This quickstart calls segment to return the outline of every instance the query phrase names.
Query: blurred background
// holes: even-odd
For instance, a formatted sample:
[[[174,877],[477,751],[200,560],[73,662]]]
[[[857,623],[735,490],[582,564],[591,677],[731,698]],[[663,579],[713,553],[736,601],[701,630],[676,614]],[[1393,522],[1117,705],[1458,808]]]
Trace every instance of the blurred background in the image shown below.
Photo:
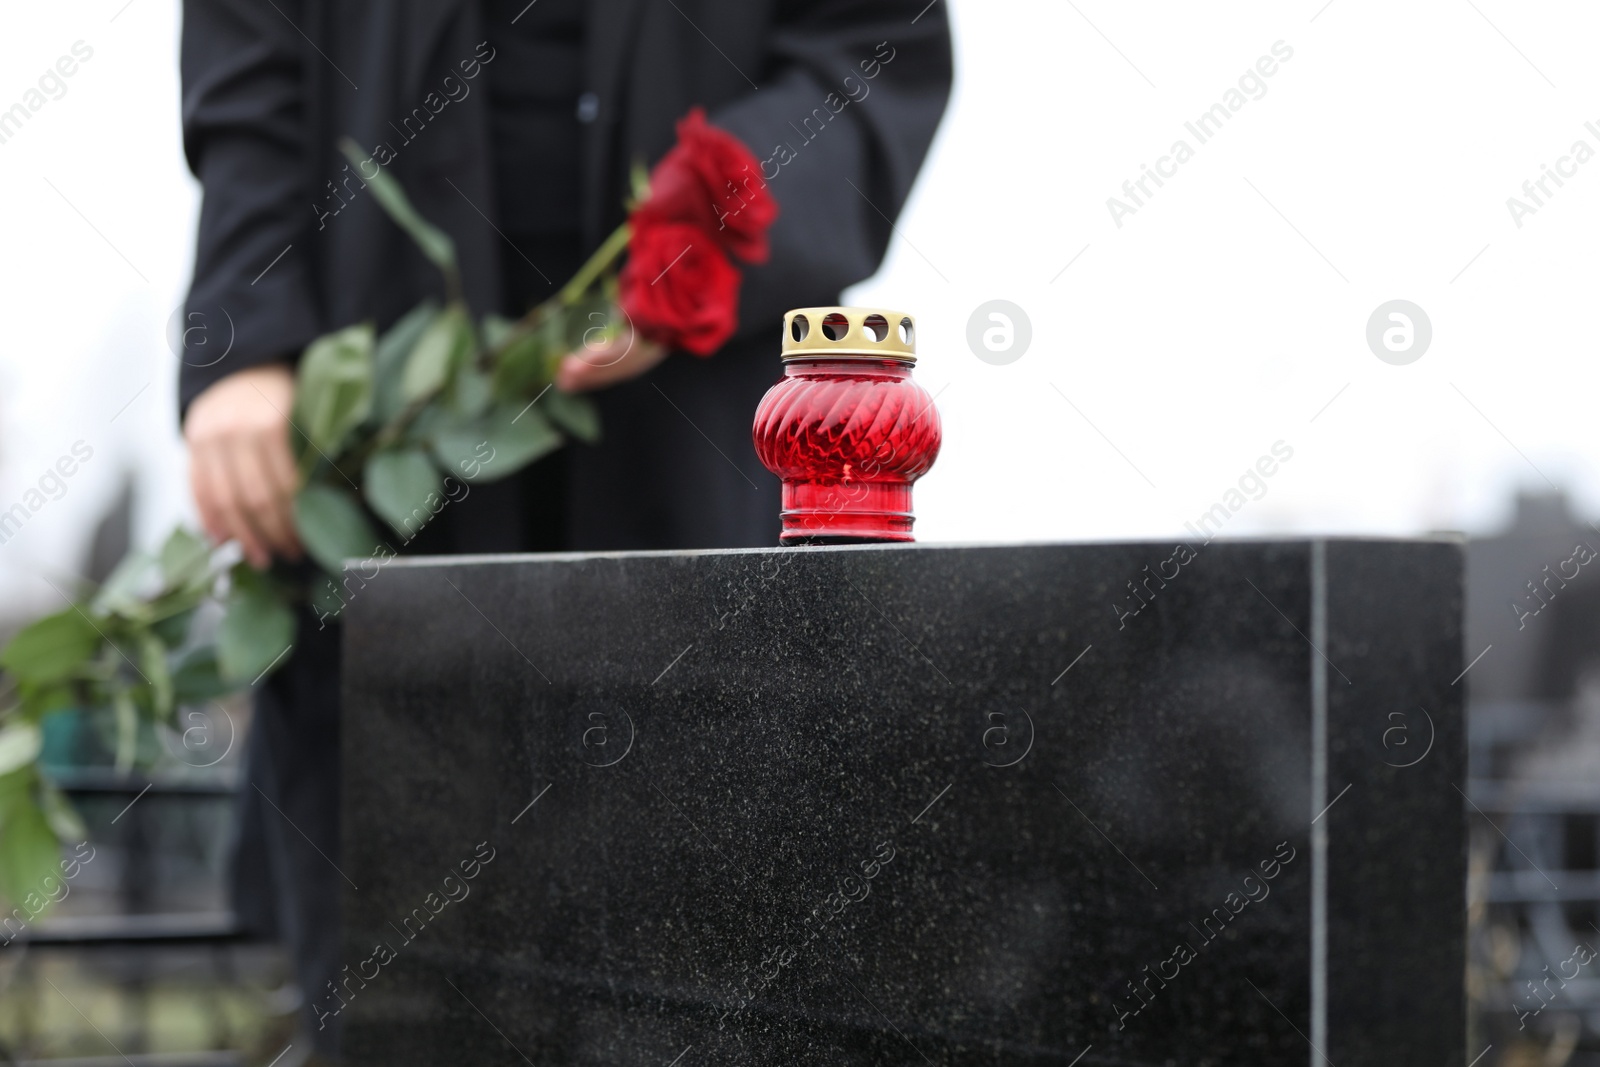
[[[939,397],[946,442],[938,465],[916,490],[921,541],[1176,539],[1280,441],[1293,456],[1228,519],[1223,535],[1464,533],[1469,539],[1470,774],[1463,809],[1472,833],[1467,984],[1481,1064],[1600,1064],[1600,962],[1542,996],[1535,988],[1582,944],[1600,944],[1600,578],[1540,584],[1581,546],[1600,549],[1600,442],[1591,429],[1598,364],[1592,320],[1600,170],[1574,143],[1600,151],[1600,75],[1586,50],[1600,31],[1600,9],[1572,2],[1312,0],[1273,3],[1124,5],[1101,0],[953,1],[957,90],[883,270],[846,298],[919,315],[922,382]],[[0,108],[16,101],[59,56],[92,51],[60,92],[0,144],[1,288],[8,326],[0,347],[0,512],[19,500],[64,455],[81,463],[22,527],[0,533],[0,634],[62,604],[62,591],[102,576],[129,545],[150,546],[192,514],[175,414],[176,361],[167,336],[187,284],[198,199],[178,139],[177,4],[171,0],[87,0],[69,5],[5,5]],[[296,997],[278,954],[236,936],[220,880],[247,709],[232,704],[194,722],[194,740],[147,780],[116,779],[82,723],[63,722],[47,740],[47,760],[87,818],[96,851],[65,902],[26,945],[0,951],[0,1061],[127,1062],[268,1063],[284,1046]],[[1202,140],[1186,127],[1237,88],[1245,102]],[[1161,162],[1183,138],[1193,158]],[[1240,82],[1268,56],[1275,73]]]

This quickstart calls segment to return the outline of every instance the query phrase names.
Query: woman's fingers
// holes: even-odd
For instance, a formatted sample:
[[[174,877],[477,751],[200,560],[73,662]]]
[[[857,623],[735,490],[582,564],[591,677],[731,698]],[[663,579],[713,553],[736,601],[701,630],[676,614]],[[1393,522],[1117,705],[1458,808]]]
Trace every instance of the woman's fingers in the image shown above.
[[[220,543],[231,539],[231,529],[220,506],[220,489],[214,484],[221,475],[214,469],[215,455],[212,451],[191,450],[190,463],[190,476],[191,488],[203,528],[216,541]]]
[[[272,364],[241,370],[214,383],[192,402],[183,428],[191,455],[191,481],[199,513],[208,531],[219,541],[238,539],[248,561],[259,569],[268,566],[274,553],[294,559],[301,550],[293,527],[292,504],[298,481],[288,443],[288,411],[293,404],[294,377],[286,365]]]
[[[292,498],[281,494],[264,458],[265,443],[258,434],[234,442],[225,450],[225,461],[231,482],[231,494],[244,521],[257,542],[272,555],[288,557],[297,545],[290,512]]]
[[[287,559],[298,559],[302,553],[294,520],[294,501],[298,488],[298,474],[289,441],[287,419],[279,432],[267,435],[260,442],[262,463],[274,496],[279,502],[284,532],[281,550]]]
[[[289,444],[288,413],[294,401],[294,375],[286,365],[276,364],[243,369],[213,384],[192,403],[184,427],[191,454],[191,484],[205,528],[219,541],[238,540],[250,564],[263,569],[274,555],[292,559],[302,554],[292,512],[299,479]],[[667,348],[628,333],[601,345],[567,355],[558,366],[555,384],[565,392],[579,393],[604,388],[637,377],[659,364],[668,355]]]
[[[207,459],[212,471],[211,485],[214,505],[220,513],[225,540],[237,540],[248,562],[259,570],[270,565],[271,555],[265,540],[259,533],[247,515],[239,490],[238,477],[230,461],[229,448],[210,449]]]
[[[664,346],[629,333],[617,337],[604,346],[584,349],[566,356],[559,365],[555,380],[556,387],[566,392],[577,393],[603,388],[634,378],[659,364],[669,352]]]

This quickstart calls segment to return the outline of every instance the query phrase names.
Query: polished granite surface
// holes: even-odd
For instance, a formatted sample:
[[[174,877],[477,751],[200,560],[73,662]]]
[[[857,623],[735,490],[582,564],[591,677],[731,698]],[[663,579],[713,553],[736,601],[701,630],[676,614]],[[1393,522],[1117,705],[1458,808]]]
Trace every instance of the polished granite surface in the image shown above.
[[[322,1009],[339,1011],[352,1064],[909,1064],[1368,1065],[1463,1063],[1464,834],[1460,547],[1452,542],[1334,541],[979,547],[897,546],[423,561],[371,565],[345,616],[344,850],[347,981]]]

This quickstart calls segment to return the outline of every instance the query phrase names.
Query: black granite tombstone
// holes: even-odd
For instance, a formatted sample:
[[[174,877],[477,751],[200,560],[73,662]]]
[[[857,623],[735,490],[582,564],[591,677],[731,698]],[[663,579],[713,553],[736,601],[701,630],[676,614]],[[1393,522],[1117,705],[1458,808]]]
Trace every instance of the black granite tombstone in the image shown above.
[[[1452,542],[1328,541],[967,547],[899,546],[422,560],[352,566],[345,635],[344,980],[315,996],[320,1010],[342,1021],[351,1064],[700,1065],[704,1064],[1436,1065],[1464,1063],[1461,550]]]

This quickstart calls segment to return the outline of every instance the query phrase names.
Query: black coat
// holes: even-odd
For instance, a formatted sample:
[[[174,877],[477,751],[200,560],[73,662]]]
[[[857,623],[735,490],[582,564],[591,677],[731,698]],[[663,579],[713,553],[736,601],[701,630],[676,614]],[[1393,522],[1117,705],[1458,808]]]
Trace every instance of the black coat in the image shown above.
[[[582,167],[582,229],[589,248],[621,221],[628,166],[656,160],[673,143],[675,121],[696,104],[753,148],[780,208],[768,265],[746,269],[739,335],[710,360],[676,354],[648,375],[599,395],[605,440],[569,456],[568,547],[584,549],[713,547],[776,544],[777,485],[755,459],[749,429],[759,396],[777,377],[781,315],[791,307],[835,303],[842,289],[876,271],[947,100],[952,60],[943,4],[906,0],[590,0]],[[179,380],[182,406],[217,378],[240,368],[292,357],[321,332],[370,318],[383,327],[441,285],[436,273],[380,210],[335,146],[344,134],[371,150],[384,143],[394,151],[389,164],[423,214],[455,237],[469,301],[479,313],[503,308],[487,86],[480,61],[490,56],[482,13],[472,0],[188,0],[182,46],[184,145],[204,192],[188,322],[205,325],[210,354],[228,329],[232,347],[223,359],[187,357]]]
[[[649,374],[599,395],[605,440],[564,455],[566,547],[581,549],[710,547],[776,544],[778,486],[756,461],[749,433],[759,396],[777,376],[781,314],[790,307],[834,303],[842,289],[875,271],[943,109],[952,74],[943,4],[898,0],[590,0],[588,18],[582,173],[584,235],[590,248],[621,220],[626,170],[633,160],[655,161],[673,142],[675,121],[697,103],[757,152],[780,208],[769,265],[746,271],[739,335],[710,360],[675,354]],[[484,19],[474,0],[186,0],[182,49],[184,148],[204,191],[188,326],[207,346],[187,348],[179,386],[184,407],[211,382],[242,367],[294,357],[312,337],[367,318],[384,327],[427,294],[439,295],[439,277],[374,203],[334,147],[342,135],[395,152],[389,164],[423,214],[453,234],[475,311],[505,310],[483,61]],[[336,632],[303,615],[295,655],[259,690],[234,872],[236,909],[249,929],[282,934],[292,945],[315,1048],[331,1055],[339,1020],[319,1016],[342,960],[338,936],[338,645]],[[445,547],[489,548],[496,486],[484,486],[440,515],[462,527]]]

